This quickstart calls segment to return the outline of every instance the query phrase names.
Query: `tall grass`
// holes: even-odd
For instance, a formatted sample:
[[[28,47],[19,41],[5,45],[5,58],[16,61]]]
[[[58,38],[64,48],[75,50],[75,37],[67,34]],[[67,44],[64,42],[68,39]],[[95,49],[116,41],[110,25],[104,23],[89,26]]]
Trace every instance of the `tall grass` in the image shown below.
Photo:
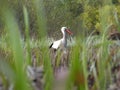
[[[106,2],[104,3],[109,5],[106,5],[102,8],[100,8],[100,21],[102,33],[99,37],[95,37],[91,35],[90,36],[86,38],[86,37],[83,38],[82,36],[76,37],[76,43],[75,45],[71,47],[70,60],[70,72],[66,86],[66,90],[71,90],[75,87],[79,90],[89,90],[88,80],[88,76],[91,72],[88,69],[88,62],[92,60],[92,64],[96,64],[97,65],[92,68],[92,73],[95,79],[95,81],[93,87],[94,90],[106,90],[109,78],[112,76],[107,77],[107,73],[108,71],[111,76],[111,71],[110,70],[111,66],[109,62],[108,63],[109,59],[108,47],[111,42],[107,40],[107,36],[106,35],[108,28],[109,24],[108,22],[108,18],[106,18],[110,16],[110,8],[111,2]],[[4,17],[4,22],[6,31],[9,37],[8,39],[11,49],[10,49],[13,53],[13,58],[11,58],[13,63],[15,67],[14,68],[9,65],[10,64],[1,60],[0,61],[0,71],[4,74],[10,79],[11,77],[10,82],[14,84],[14,90],[30,90],[31,85],[28,85],[28,82],[26,73],[26,69],[27,65],[31,65],[31,49],[32,47],[30,43],[32,42],[29,35],[29,14],[27,9],[24,5],[23,7],[24,19],[26,38],[26,42],[25,40],[26,46],[27,56],[24,55],[23,45],[22,45],[20,32],[18,25],[16,18],[15,20],[14,12],[7,7],[4,7],[2,10],[0,9],[2,13],[2,17]],[[54,78],[53,71],[51,66],[51,62],[49,54],[49,50],[47,46],[44,45],[45,41],[46,40],[42,40],[45,35],[46,37],[46,21],[45,19],[43,9],[44,11],[42,4],[40,7],[39,5],[40,1],[38,0],[34,0],[36,1],[32,1],[36,10],[37,16],[37,22],[39,35],[40,37],[38,41],[40,49],[42,53],[42,58],[44,62],[43,64],[44,68],[44,78],[45,82],[44,89],[47,90],[52,90],[53,88],[53,84]],[[93,58],[92,53],[96,55],[95,58],[97,60],[93,60]],[[88,2],[86,2],[87,6]],[[7,5],[5,2],[5,6]],[[96,50],[96,52],[93,51]]]
[[[27,82],[26,77],[26,75],[24,71],[25,67],[24,64],[25,60],[24,62],[24,57],[22,45],[20,39],[21,39],[17,23],[16,22],[16,21],[12,12],[7,10],[7,8],[4,10],[7,12],[3,12],[5,25],[6,26],[6,30],[9,36],[10,44],[11,49],[12,47],[14,59],[15,69],[16,74],[15,83],[15,89],[20,90],[24,90],[28,89],[27,83],[26,80]]]
[[[46,28],[47,30],[46,26],[46,22],[45,15],[43,14],[45,14],[43,10],[44,10],[43,1],[41,0],[42,1],[38,0],[34,0],[33,3],[36,9],[37,17],[38,30],[39,38],[41,45],[45,43],[45,41],[41,41],[43,40],[41,39],[45,40],[44,39],[46,36]],[[44,72],[45,84],[45,88],[43,89],[48,90],[52,90],[53,77],[53,73],[50,60],[49,51],[47,46],[43,46],[41,50],[43,56],[44,64],[43,63],[44,67],[45,74]]]
[[[87,79],[88,75],[90,72],[91,71],[87,70],[87,64],[89,61],[90,58],[92,61],[93,62],[95,62],[97,66],[94,66],[93,71],[92,70],[95,80],[94,89],[97,90],[106,90],[107,86],[108,83],[111,82],[109,78],[111,78],[111,73],[110,69],[111,67],[110,62],[107,61],[110,59],[109,56],[108,48],[111,43],[111,42],[107,40],[107,34],[109,29],[108,28],[111,23],[109,21],[111,14],[111,8],[113,8],[112,5],[111,1],[106,1],[102,4],[105,5],[101,8],[100,9],[100,21],[102,33],[98,38],[93,38],[96,36],[91,36],[91,35],[87,38],[81,41],[79,38],[82,38],[80,37],[77,38],[78,40],[76,44],[78,44],[77,45],[73,47],[71,57],[71,72],[69,81],[68,88],[70,87],[71,89],[70,85],[73,85],[69,82],[75,83],[75,79],[76,77],[78,81],[80,78],[80,77],[85,78],[81,80],[80,81],[78,85],[78,90],[88,90],[88,84]],[[91,58],[89,54],[90,54],[93,53],[94,53],[96,59],[95,61],[93,60]],[[79,78],[77,78],[77,75],[75,76],[76,69],[80,74],[79,73]],[[91,47],[92,49],[93,50],[89,53],[90,49]],[[97,49],[97,52],[95,52],[93,51]],[[109,76],[107,76],[108,74],[106,73],[109,73]],[[84,82],[81,81],[84,80]],[[83,77],[82,76],[83,73]]]
[[[44,57],[44,64],[45,76],[44,74],[45,82],[45,88],[43,89],[48,90],[53,90],[53,71],[51,66],[51,62],[49,53],[46,49],[46,51],[42,51],[45,52],[42,54],[47,56]]]
[[[73,48],[72,46],[71,59],[70,72],[70,76],[68,80],[68,86],[66,90],[72,90],[72,89],[75,85],[77,88],[77,90],[88,90],[87,77],[87,67],[86,69],[87,65],[86,61],[87,63],[86,59],[87,61],[86,56],[86,49],[85,45],[86,47],[85,42],[86,41],[79,39],[76,41],[76,44]]]
[[[4,19],[5,28],[9,38],[8,37],[9,44],[12,49],[11,49],[13,53],[14,58],[12,59],[14,60],[11,60],[15,66],[14,68],[10,68],[13,69],[13,71],[15,71],[14,75],[11,75],[8,77],[13,78],[14,78],[13,82],[12,82],[14,86],[13,85],[14,89],[15,90],[30,90],[30,87],[32,86],[29,86],[26,73],[26,66],[30,64],[31,64],[31,49],[30,45],[29,28],[29,14],[26,7],[24,5],[23,8],[24,19],[26,40],[25,39],[26,45],[26,49],[27,53],[26,57],[23,53],[24,51],[23,52],[23,47],[24,47],[21,41],[21,38],[22,40],[19,30],[20,32],[17,21],[15,18],[13,10],[7,7],[9,6],[7,2],[6,1],[4,2],[3,0],[4,5],[2,10],[1,8],[1,13],[4,18],[3,21]],[[45,24],[42,22],[45,22],[43,18],[42,19],[43,15],[41,14],[42,10],[39,10],[42,8],[39,8],[39,4],[37,3],[40,3],[39,0],[36,0],[34,6],[36,7],[36,11],[38,19],[37,18],[38,22],[37,23],[39,28],[40,36],[43,35],[44,35],[45,31]],[[51,78],[50,74],[52,74],[49,72],[52,72],[50,68],[51,66],[50,67],[49,57],[46,57],[42,59],[45,59],[45,66],[44,64],[46,78],[49,78],[49,75],[50,77],[50,81],[49,81],[46,79],[45,78],[46,82],[46,90],[50,89],[52,83],[51,82]],[[3,74],[3,70],[2,68],[7,67],[7,64],[3,63],[1,63],[5,65],[0,67],[2,67],[1,69],[0,69]],[[43,50],[43,55],[46,54],[48,55],[46,56],[50,56],[45,52],[48,50]],[[7,72],[9,69],[9,68],[6,68],[4,72]],[[9,67],[9,63],[8,62],[8,67]],[[40,15],[41,17],[39,20]],[[8,72],[9,73],[4,73],[6,74],[10,73]],[[48,70],[46,69],[47,67],[48,69]],[[48,81],[48,85],[47,83]]]
[[[26,40],[26,44],[27,54],[26,59],[28,60],[26,60],[28,64],[31,64],[31,55],[30,42],[29,29],[29,15],[27,11],[27,9],[24,5],[23,8],[24,18],[25,26],[25,30]]]
[[[99,75],[98,73],[99,86],[98,89],[106,90],[107,78],[106,74],[107,70],[106,66],[106,62],[109,56],[108,53],[108,48],[107,48],[109,44],[106,39],[107,39],[106,35],[107,36],[108,25],[111,23],[108,22],[110,15],[111,11],[110,13],[110,4],[112,7],[112,5],[111,1],[106,1],[104,2],[105,6],[104,7],[100,9],[100,19],[101,25],[102,29],[101,27],[103,33],[102,34],[101,41],[100,39],[101,45],[101,46],[98,53],[99,57],[98,66],[98,71]]]

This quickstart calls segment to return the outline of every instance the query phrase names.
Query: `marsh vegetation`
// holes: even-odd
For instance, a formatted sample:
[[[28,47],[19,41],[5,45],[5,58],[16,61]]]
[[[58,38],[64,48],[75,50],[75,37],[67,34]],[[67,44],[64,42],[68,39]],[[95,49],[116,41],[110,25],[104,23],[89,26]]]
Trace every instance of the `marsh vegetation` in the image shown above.
[[[0,90],[119,90],[120,86],[120,32],[119,34],[120,28],[120,0],[0,0],[0,4],[1,8],[0,9]],[[70,28],[73,33],[74,33],[72,37],[73,38],[69,37],[68,41],[67,53],[64,53],[64,51],[59,50],[55,53],[53,49],[49,49],[49,45],[55,40],[59,39],[62,35],[60,29],[62,26],[66,26]]]

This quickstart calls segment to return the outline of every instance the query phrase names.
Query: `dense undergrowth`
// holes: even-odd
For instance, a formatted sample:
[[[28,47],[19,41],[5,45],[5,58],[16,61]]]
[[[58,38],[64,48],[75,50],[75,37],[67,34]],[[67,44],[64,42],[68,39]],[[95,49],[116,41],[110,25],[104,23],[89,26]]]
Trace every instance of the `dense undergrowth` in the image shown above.
[[[27,67],[30,66],[40,67],[43,66],[44,73],[42,79],[44,79],[44,83],[38,83],[38,87],[39,86],[43,85],[44,90],[53,90],[54,84],[54,71],[51,64],[51,60],[49,47],[49,43],[48,39],[42,36],[41,38],[41,33],[43,33],[47,38],[46,33],[46,27],[45,18],[42,9],[39,8],[39,4],[38,3],[33,1],[33,3],[36,7],[36,12],[39,12],[37,17],[37,21],[40,38],[38,40],[32,39],[29,35],[29,14],[26,7],[23,5],[24,22],[25,26],[25,37],[24,39],[20,33],[20,32],[18,23],[14,15],[14,11],[8,8],[7,4],[5,1],[4,4],[3,9],[0,9],[0,13],[2,16],[4,25],[5,33],[2,37],[1,35],[0,44],[0,79],[1,77],[0,84],[2,81],[4,90],[30,90],[34,89],[34,87],[31,83],[34,81],[36,83],[36,79],[32,80],[30,80],[27,74]],[[87,37],[80,36],[76,36],[74,40],[75,44],[74,45],[69,47],[69,55],[69,72],[66,84],[65,85],[65,89],[67,90],[71,90],[75,87],[79,90],[107,90],[111,90],[110,85],[115,84],[117,88],[118,87],[119,77],[120,77],[118,73],[120,72],[119,69],[119,50],[120,44],[119,40],[114,41],[108,40],[109,24],[108,18],[107,17],[111,15],[110,11],[112,7],[113,9],[115,8],[111,4],[103,7],[99,9],[101,26],[101,34],[99,35],[93,35],[91,34]],[[118,19],[115,23],[116,26],[119,25]]]

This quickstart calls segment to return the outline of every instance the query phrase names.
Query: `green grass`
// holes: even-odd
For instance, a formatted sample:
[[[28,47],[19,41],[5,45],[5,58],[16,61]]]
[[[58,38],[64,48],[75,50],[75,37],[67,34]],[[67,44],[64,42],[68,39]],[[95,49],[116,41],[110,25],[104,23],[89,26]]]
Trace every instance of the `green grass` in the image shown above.
[[[31,56],[30,52],[31,54],[30,43],[29,30],[29,20],[28,16],[29,18],[28,14],[27,9],[24,5],[23,10],[24,16],[25,28],[25,32],[26,36],[25,34],[26,38],[26,44],[27,54],[26,58],[27,56],[27,63],[30,64],[31,64],[30,59],[31,61]]]
[[[53,70],[51,66],[50,54],[49,51],[48,46],[45,46],[47,39],[42,36],[46,36],[46,24],[42,5],[40,9],[38,4],[39,0],[34,0],[33,3],[36,9],[37,17],[37,22],[39,29],[38,28],[38,33],[40,37],[39,40],[34,40],[32,41],[29,35],[29,14],[27,9],[24,5],[23,8],[24,20],[25,28],[25,33],[26,39],[27,40],[23,41],[22,40],[19,30],[20,32],[17,21],[12,10],[8,9],[8,7],[4,7],[2,11],[0,8],[2,16],[4,19],[5,29],[7,34],[1,40],[0,46],[0,50],[4,50],[1,53],[5,52],[5,55],[3,55],[3,60],[1,57],[0,62],[0,76],[2,76],[5,83],[7,87],[7,81],[6,77],[7,77],[9,82],[14,84],[14,90],[30,90],[31,88],[26,73],[26,66],[31,65],[31,61],[32,55],[31,56],[32,49],[36,48],[35,50],[37,58],[39,64],[37,64],[38,66],[42,64],[44,65],[44,78],[45,82],[44,89],[47,90],[52,90],[53,88],[53,83],[54,79]],[[107,36],[106,35],[109,23],[107,18],[105,18],[110,16],[110,7],[109,5],[104,7],[101,9],[100,7],[100,21],[102,33],[100,36],[95,36],[83,37],[80,36],[76,37],[76,44],[75,46],[71,46],[70,52],[70,72],[67,83],[66,84],[66,90],[72,90],[73,87],[76,86],[78,90],[89,90],[88,83],[88,75],[91,74],[95,77],[95,83],[93,86],[94,90],[106,90],[108,82],[112,82],[110,78],[112,77],[110,69],[112,67],[110,63],[111,62],[109,57],[110,57],[108,50],[109,45],[113,43],[107,40]],[[97,66],[92,68],[92,72],[91,72],[86,68],[88,68],[88,64],[89,60],[92,66],[95,62]],[[22,47],[25,47],[27,55],[24,55],[24,48]],[[11,56],[10,57],[4,58],[5,57],[7,53]],[[93,58],[93,53],[95,56],[95,61]],[[106,75],[109,74],[109,76]],[[40,62],[42,61],[43,63]]]

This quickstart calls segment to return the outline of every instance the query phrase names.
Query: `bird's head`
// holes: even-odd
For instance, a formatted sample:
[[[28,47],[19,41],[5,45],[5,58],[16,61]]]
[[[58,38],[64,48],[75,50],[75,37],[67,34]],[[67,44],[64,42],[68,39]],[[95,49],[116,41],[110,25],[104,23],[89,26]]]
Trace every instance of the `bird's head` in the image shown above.
[[[61,31],[63,34],[67,32],[68,34],[72,35],[73,34],[67,27],[63,27],[62,26]]]

